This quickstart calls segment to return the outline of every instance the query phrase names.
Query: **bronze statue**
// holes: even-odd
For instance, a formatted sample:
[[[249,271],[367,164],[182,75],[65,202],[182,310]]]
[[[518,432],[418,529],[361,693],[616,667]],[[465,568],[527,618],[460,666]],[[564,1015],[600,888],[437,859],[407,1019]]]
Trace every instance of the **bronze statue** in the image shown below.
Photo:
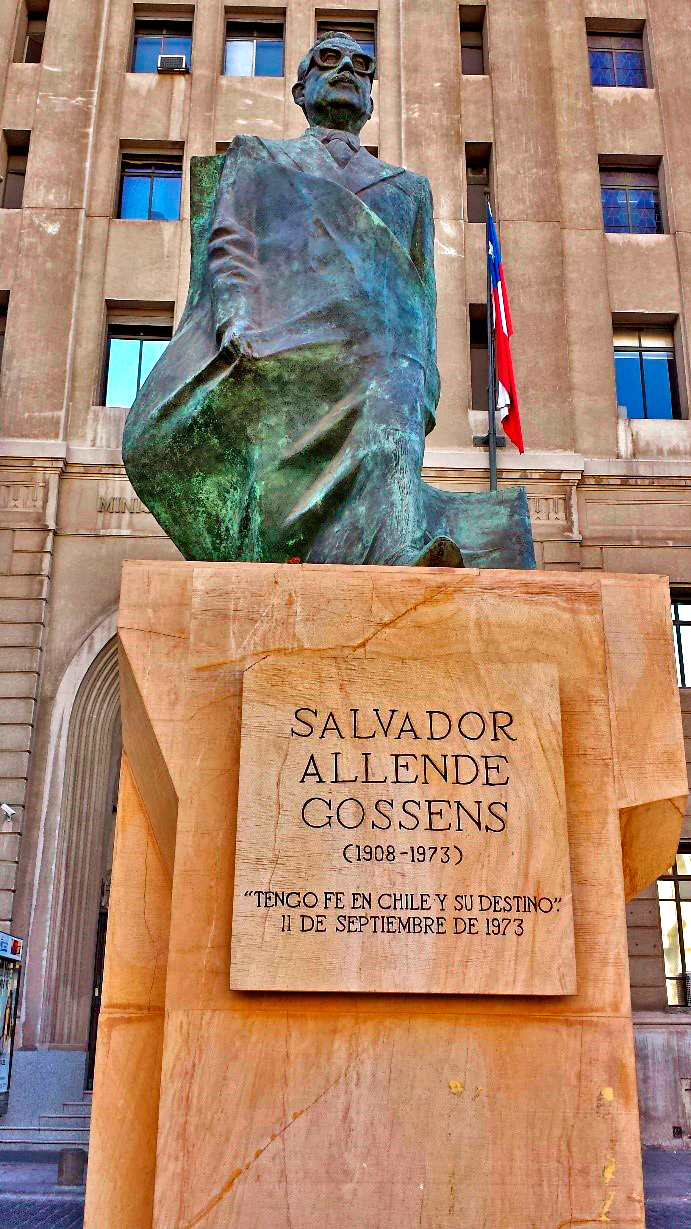
[[[518,487],[491,493],[448,493],[430,487],[420,479],[425,435],[432,429],[438,397],[432,195],[427,179],[374,158],[360,144],[359,133],[372,111],[373,59],[345,33],[323,36],[301,62],[292,95],[310,122],[307,132],[296,141],[237,136],[223,159],[193,159],[192,212],[193,256],[189,298],[178,330],[134,402],[126,423],[122,455],[133,486],[187,559],[535,567],[525,491]]]

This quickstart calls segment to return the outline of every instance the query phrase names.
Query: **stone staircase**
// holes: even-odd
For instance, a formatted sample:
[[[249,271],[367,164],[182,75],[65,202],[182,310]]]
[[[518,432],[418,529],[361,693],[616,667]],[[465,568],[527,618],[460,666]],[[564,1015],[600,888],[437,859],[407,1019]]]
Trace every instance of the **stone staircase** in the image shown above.
[[[17,1152],[21,1150],[36,1152],[58,1152],[62,1149],[80,1147],[88,1149],[92,1093],[84,1092],[80,1101],[63,1101],[62,1112],[39,1115],[37,1123],[27,1126],[18,1127],[14,1126],[3,1127],[0,1118],[0,1151]]]

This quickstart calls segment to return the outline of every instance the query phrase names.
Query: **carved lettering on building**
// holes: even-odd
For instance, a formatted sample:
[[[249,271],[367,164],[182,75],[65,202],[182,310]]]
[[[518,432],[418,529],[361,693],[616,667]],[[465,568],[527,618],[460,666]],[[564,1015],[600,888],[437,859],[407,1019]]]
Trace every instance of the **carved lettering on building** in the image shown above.
[[[555,523],[566,524],[568,520],[566,495],[529,495],[529,502],[532,521],[538,523]]]
[[[142,501],[135,496],[131,498],[127,498],[116,496],[104,496],[100,495],[98,499],[98,512],[112,515],[139,514],[149,514],[149,511]]]
[[[40,512],[43,506],[43,486],[25,483],[8,483],[0,485],[0,511],[21,511]]]

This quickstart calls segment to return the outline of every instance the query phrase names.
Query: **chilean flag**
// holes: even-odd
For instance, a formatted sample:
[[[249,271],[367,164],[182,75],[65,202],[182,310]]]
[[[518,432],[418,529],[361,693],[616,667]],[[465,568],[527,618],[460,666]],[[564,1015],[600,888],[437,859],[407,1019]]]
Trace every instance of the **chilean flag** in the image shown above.
[[[487,219],[486,224],[488,265],[492,287],[495,365],[497,380],[497,407],[504,433],[516,446],[521,454],[524,448],[510,344],[513,329],[501,257],[500,245],[489,202],[487,200]]]

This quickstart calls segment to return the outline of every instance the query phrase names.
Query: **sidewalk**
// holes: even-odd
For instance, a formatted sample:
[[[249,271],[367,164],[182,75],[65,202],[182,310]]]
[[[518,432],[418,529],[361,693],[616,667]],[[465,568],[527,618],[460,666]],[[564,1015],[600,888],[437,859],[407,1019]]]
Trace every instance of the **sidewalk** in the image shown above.
[[[55,1191],[56,1169],[55,1164],[31,1164],[13,1165],[0,1162],[0,1226],[4,1229],[83,1229],[83,1194]],[[691,1150],[647,1149],[644,1154],[647,1229],[691,1229]]]
[[[647,1229],[691,1229],[691,1150],[673,1150],[649,1148],[644,1151],[644,1174]]]

